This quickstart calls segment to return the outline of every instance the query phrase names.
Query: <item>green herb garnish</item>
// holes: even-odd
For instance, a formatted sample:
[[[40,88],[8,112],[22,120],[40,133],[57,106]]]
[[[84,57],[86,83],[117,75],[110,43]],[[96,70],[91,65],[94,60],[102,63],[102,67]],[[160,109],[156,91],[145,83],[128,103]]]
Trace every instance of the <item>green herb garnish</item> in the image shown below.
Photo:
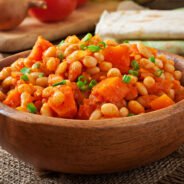
[[[35,113],[33,114],[37,113],[37,108],[36,107],[33,103],[29,103],[28,105],[27,103],[27,110],[31,113]]]
[[[94,45],[90,45],[86,48],[92,52],[98,52],[101,48],[102,47]]]
[[[163,71],[159,69],[160,70],[155,71],[154,74],[155,76],[160,77],[163,73]]]
[[[87,84],[87,82],[86,78],[82,75],[78,77],[78,81],[80,81],[84,83],[85,84]]]
[[[30,68],[25,67],[20,70],[20,71],[22,74],[26,74],[30,73]]]
[[[92,38],[92,34],[91,33],[87,33],[89,34],[86,34],[82,40],[83,42],[87,42],[88,41]]]
[[[58,58],[61,60],[63,60],[64,56],[61,52],[59,55],[58,53]]]
[[[40,63],[36,63],[32,65],[32,68],[35,69],[39,69],[40,67]]]
[[[56,83],[52,85],[54,87],[60,85],[65,85],[66,84],[66,80],[62,80],[61,82]]]
[[[107,47],[107,44],[105,42],[101,41],[100,43],[99,41],[99,46],[103,46],[101,47],[105,48]]]
[[[139,70],[140,67],[139,66],[138,62],[135,60],[134,59],[131,63],[131,67],[132,66],[134,70]]]
[[[80,46],[81,51],[82,50],[86,50],[87,48],[87,46],[83,44],[81,45]]]
[[[61,46],[65,41],[66,40],[62,40],[58,45],[59,46]]]
[[[41,73],[37,76],[40,78],[44,76],[44,73]]]
[[[138,74],[140,73],[136,70],[129,70],[129,74],[136,76],[140,75]]]
[[[97,83],[97,81],[95,80],[91,80],[89,84],[89,89],[92,89]]]
[[[85,85],[84,82],[80,81],[79,82],[78,80],[77,85],[79,88],[80,89]]]
[[[25,81],[29,81],[29,80],[28,76],[24,74],[24,75],[21,76],[21,79]]]
[[[78,77],[77,85],[80,90],[83,91],[87,90],[88,88],[87,84],[88,82],[84,76],[82,75]]]
[[[155,56],[154,58],[153,56],[148,59],[153,63],[155,63]]]
[[[88,87],[84,82],[80,81],[78,81],[77,84],[78,88],[82,91],[86,91],[88,88]]]
[[[122,79],[124,81],[122,82],[129,83],[130,83],[131,79],[131,77],[127,75],[124,75]]]

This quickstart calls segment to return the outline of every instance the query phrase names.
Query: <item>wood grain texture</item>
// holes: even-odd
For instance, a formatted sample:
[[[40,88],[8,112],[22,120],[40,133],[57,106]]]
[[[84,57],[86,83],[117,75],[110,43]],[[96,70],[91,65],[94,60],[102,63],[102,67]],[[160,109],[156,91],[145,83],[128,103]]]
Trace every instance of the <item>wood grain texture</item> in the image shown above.
[[[144,165],[164,157],[176,150],[184,141],[184,122],[183,118],[184,108],[184,101],[180,102],[167,108],[142,115],[138,115],[133,117],[94,121],[74,120],[47,117],[19,112],[12,109],[0,103],[0,142],[1,146],[15,156],[34,165],[34,167],[44,170],[57,171],[67,173],[89,174],[100,173],[106,173],[122,171]],[[27,52],[4,59],[0,63],[0,68],[8,65],[20,56],[26,56]],[[176,67],[184,72],[184,58],[173,55],[168,55],[176,61]]]
[[[66,37],[68,35],[77,34],[90,31],[94,29],[97,22],[101,14],[104,10],[108,10],[111,11],[116,10],[117,6],[118,6],[118,2],[114,1],[110,1],[105,3],[100,3],[90,2],[85,6],[82,7],[73,12],[74,13],[70,16],[64,21],[56,23],[49,23],[51,24],[42,23],[35,19],[30,17],[26,18],[22,24],[17,28],[14,30],[6,32],[0,32],[0,52],[13,52],[27,49],[32,47],[34,44],[38,36],[41,35],[47,39],[48,40],[52,41]]]

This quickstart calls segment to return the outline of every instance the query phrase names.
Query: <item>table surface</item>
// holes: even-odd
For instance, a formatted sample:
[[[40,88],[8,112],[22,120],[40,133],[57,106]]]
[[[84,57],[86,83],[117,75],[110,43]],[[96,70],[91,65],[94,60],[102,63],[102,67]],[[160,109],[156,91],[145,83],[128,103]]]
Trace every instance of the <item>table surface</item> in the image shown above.
[[[43,172],[43,173],[35,171],[30,165],[18,160],[8,153],[1,148],[0,149],[0,184],[157,184],[184,184],[184,144],[176,152],[161,160],[153,163],[150,165],[129,171],[120,173],[108,174],[88,176],[80,175],[70,175],[68,174]]]

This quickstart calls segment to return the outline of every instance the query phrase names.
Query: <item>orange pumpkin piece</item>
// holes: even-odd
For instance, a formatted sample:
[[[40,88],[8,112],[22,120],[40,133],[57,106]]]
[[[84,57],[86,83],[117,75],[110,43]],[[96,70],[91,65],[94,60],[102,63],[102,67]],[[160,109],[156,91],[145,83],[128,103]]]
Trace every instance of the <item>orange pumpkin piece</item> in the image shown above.
[[[173,80],[173,89],[177,90],[176,91],[180,90],[181,86],[181,85],[180,81],[176,80]]]
[[[20,106],[21,100],[20,96],[22,95],[17,91],[19,90],[15,89],[12,89],[14,90],[11,90],[8,94],[7,98],[3,101],[4,104],[9,106],[13,108],[15,108],[19,106]]]
[[[139,99],[142,101],[138,101],[146,108],[150,108],[150,103],[154,100],[158,98],[158,96],[154,95],[145,95],[138,98]]]
[[[77,111],[77,107],[75,101],[73,92],[71,87],[65,85],[60,87],[60,91],[64,94],[64,99],[63,103],[58,105],[54,103],[54,100],[53,102],[52,97],[49,98],[48,103],[52,110],[57,113],[58,116],[64,118],[74,118],[76,115]]]
[[[33,60],[38,61],[42,60],[42,56],[43,52],[49,48],[51,46],[53,46],[51,43],[40,36],[39,36],[29,56],[28,55],[28,59],[29,59]]]
[[[84,99],[83,103],[84,104],[80,105],[78,113],[78,118],[81,119],[89,119],[90,116],[92,112],[96,109],[97,105],[92,103],[89,99]]]
[[[156,110],[164,108],[174,104],[175,103],[170,97],[165,94],[163,94],[163,95],[157,98],[150,103],[151,108],[154,110]]]
[[[81,105],[83,103],[85,96],[84,98],[84,93],[82,93],[75,82],[72,82],[70,85],[73,91],[74,97],[75,100],[77,105]]]
[[[184,99],[184,88],[183,87],[177,90],[176,91],[175,97],[175,101],[178,102]]]
[[[95,101],[102,102],[108,102],[115,103],[120,101],[128,94],[129,90],[129,87],[128,89],[127,84],[123,83],[121,78],[119,77],[113,77],[105,79],[100,82],[94,87],[90,96],[90,99],[95,99]]]
[[[170,88],[171,90],[172,85],[172,81],[165,79],[166,80],[160,79],[152,86],[152,87],[148,89],[148,90],[150,94],[156,94],[160,92],[166,92],[166,94],[169,90]]]
[[[113,67],[117,68],[123,73],[127,73],[129,69],[130,65],[130,64],[129,47],[125,45],[121,45],[117,46],[110,46],[104,49],[103,53],[104,55],[105,60],[112,63]]]
[[[137,44],[131,44],[130,47],[130,52],[134,54],[134,55],[139,54],[138,47],[137,49]]]
[[[129,91],[125,98],[127,100],[131,100],[135,99],[138,95],[138,91],[136,86],[132,86],[131,83],[129,86],[128,84],[129,90]]]

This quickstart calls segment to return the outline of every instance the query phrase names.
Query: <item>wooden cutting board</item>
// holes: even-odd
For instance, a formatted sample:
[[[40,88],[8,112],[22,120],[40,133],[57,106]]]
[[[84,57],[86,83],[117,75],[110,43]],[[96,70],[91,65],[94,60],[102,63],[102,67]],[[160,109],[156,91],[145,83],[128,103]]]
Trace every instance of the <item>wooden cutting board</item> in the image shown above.
[[[84,6],[78,9],[69,17],[64,21],[56,23],[49,23],[51,24],[42,23],[35,19],[30,17],[26,18],[22,24],[17,28],[14,30],[7,32],[0,32],[0,52],[15,52],[25,50],[31,48],[34,44],[38,36],[41,35],[45,38],[51,41],[57,40],[72,34],[77,34],[90,31],[93,30],[100,17],[101,13],[105,10],[107,10],[111,11],[116,10],[117,6],[118,6],[118,2],[112,1],[108,2],[102,3],[89,2],[86,6]]]

